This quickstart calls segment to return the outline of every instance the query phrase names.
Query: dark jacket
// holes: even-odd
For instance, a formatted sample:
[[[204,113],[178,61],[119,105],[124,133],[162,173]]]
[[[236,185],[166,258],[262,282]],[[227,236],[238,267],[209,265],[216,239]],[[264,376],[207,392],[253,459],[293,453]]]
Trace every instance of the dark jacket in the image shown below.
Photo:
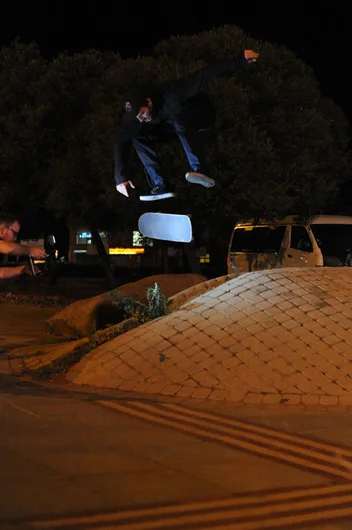
[[[183,78],[166,82],[157,86],[147,88],[143,91],[139,90],[131,93],[125,104],[125,110],[122,127],[118,135],[115,145],[115,179],[117,185],[127,180],[124,172],[132,139],[141,134],[146,124],[149,131],[153,124],[157,125],[164,121],[174,120],[182,111],[186,103],[197,95],[205,90],[211,82],[220,77],[228,77],[249,65],[242,50],[236,58],[226,59],[209,65]],[[145,124],[141,123],[136,117],[141,106],[145,106],[147,97],[151,98],[153,105],[152,121]]]

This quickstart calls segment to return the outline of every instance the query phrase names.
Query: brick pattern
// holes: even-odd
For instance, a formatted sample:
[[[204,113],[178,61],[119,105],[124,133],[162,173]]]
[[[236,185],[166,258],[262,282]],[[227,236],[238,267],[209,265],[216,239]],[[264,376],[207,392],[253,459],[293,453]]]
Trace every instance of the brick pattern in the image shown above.
[[[335,404],[352,405],[352,268],[295,268],[248,273],[230,280],[183,305],[180,309],[165,317],[139,327],[102,345],[86,356],[69,376],[74,383],[167,395],[256,403]]]

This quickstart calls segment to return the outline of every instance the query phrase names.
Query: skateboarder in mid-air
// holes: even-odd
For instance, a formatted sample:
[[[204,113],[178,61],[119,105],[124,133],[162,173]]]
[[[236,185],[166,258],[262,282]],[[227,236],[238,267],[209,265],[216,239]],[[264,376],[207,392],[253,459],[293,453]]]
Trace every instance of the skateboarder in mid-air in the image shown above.
[[[164,199],[175,196],[173,192],[169,190],[165,176],[161,176],[158,157],[153,147],[153,141],[163,137],[169,133],[177,134],[187,157],[191,171],[186,173],[186,178],[189,182],[201,184],[206,187],[211,187],[216,183],[207,174],[204,158],[201,154],[200,136],[193,116],[192,109],[196,97],[205,90],[210,83],[217,78],[232,75],[249,64],[256,61],[259,55],[252,50],[245,50],[240,52],[236,58],[224,60],[210,65],[184,78],[179,79],[142,90],[135,90],[128,95],[124,104],[123,124],[115,145],[115,172],[116,188],[118,192],[128,197],[128,187],[135,187],[131,180],[125,175],[125,169],[128,157],[129,149],[133,145],[152,183],[150,192],[140,196],[140,200],[148,201]]]

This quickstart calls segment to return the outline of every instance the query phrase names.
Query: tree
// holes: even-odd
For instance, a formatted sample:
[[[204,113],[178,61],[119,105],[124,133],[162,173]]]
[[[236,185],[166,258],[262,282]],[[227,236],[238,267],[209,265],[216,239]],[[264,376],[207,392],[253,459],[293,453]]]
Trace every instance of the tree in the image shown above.
[[[265,217],[270,219],[291,214],[307,218],[323,212],[335,200],[341,187],[352,176],[346,121],[340,109],[330,100],[323,97],[313,71],[289,50],[269,43],[255,41],[235,26],[226,26],[197,35],[172,38],[158,43],[151,57],[123,60],[116,54],[99,52],[92,50],[73,55],[62,54],[52,61],[44,62],[35,45],[26,46],[15,43],[12,47],[0,50],[0,107],[2,111],[0,125],[1,171],[4,197],[16,198],[10,189],[11,177],[26,193],[26,203],[43,204],[59,215],[76,217],[88,222],[96,240],[101,229],[136,227],[139,215],[149,208],[137,199],[145,181],[144,171],[136,155],[132,152],[129,176],[138,187],[129,200],[115,192],[113,176],[113,146],[126,90],[140,84],[167,80],[185,75],[212,61],[232,56],[242,49],[251,48],[260,52],[260,60],[246,72],[239,73],[232,77],[215,81],[206,92],[216,108],[216,123],[206,136],[210,162],[217,186],[210,191],[187,184],[183,177],[188,166],[179,142],[160,145],[160,155],[179,197],[160,206],[167,211],[192,214],[192,221],[197,239],[213,240],[219,248],[227,244],[233,224],[238,217]],[[225,261],[223,249],[218,254]],[[109,274],[108,262],[105,258],[106,270]]]
[[[43,91],[45,95],[47,122],[46,127],[52,128],[52,137],[59,140],[54,141],[53,152],[46,176],[39,175],[37,184],[44,194],[47,208],[61,215],[84,221],[91,231],[92,237],[111,285],[114,281],[107,256],[99,235],[100,230],[121,230],[137,228],[138,218],[145,208],[136,195],[131,194],[130,200],[115,192],[113,147],[122,107],[124,91],[138,80],[142,80],[145,72],[152,74],[155,61],[150,58],[122,61],[118,56],[102,54],[95,51],[90,51],[71,56],[62,54],[48,66],[43,82]],[[130,170],[131,174],[140,172],[142,181],[144,175],[136,156],[132,154]]]
[[[11,45],[0,49],[0,203],[1,209],[23,211],[30,210],[34,196],[31,179],[43,162],[40,153],[40,147],[43,143],[41,124],[42,112],[41,106],[37,105],[38,97],[38,85],[46,67],[46,62],[42,57],[36,44],[32,43],[27,45],[14,41]]]
[[[42,79],[42,95],[45,102],[45,128],[51,132],[50,158],[46,173],[37,176],[37,186],[41,189],[47,209],[68,219],[82,220],[87,225],[92,233],[92,237],[111,287],[115,287],[115,281],[104,246],[100,238],[99,231],[108,227],[111,216],[111,208],[116,205],[111,197],[112,175],[112,112],[99,97],[106,70],[113,61],[118,61],[119,57],[113,54],[90,51],[73,55],[61,54],[49,64],[45,74]]]
[[[187,187],[187,195],[184,183],[180,183],[185,210],[192,211],[194,222],[204,223],[204,219],[215,218],[216,222],[208,223],[220,234],[229,233],[236,218],[262,217],[273,218],[292,214],[304,217],[310,217],[324,211],[338,195],[341,184],[351,177],[350,154],[348,150],[348,132],[347,123],[340,109],[330,100],[322,96],[318,82],[311,68],[295,57],[291,50],[266,42],[256,42],[237,27],[225,26],[199,35],[171,38],[158,44],[154,52],[158,61],[164,64],[169,73],[172,68],[175,74],[180,76],[218,58],[232,56],[241,49],[250,48],[260,52],[260,59],[250,71],[238,74],[229,79],[219,79],[210,86],[208,91],[217,108],[217,119],[208,144],[211,165],[218,184],[210,193]],[[173,173],[175,182],[180,170],[175,166]]]

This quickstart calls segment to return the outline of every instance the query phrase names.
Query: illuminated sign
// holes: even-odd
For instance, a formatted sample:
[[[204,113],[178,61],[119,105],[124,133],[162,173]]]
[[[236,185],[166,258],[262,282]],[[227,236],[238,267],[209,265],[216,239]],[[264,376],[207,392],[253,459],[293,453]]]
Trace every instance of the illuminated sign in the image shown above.
[[[110,248],[109,250],[109,254],[112,255],[131,255],[142,254],[146,251],[145,250],[144,248]]]

